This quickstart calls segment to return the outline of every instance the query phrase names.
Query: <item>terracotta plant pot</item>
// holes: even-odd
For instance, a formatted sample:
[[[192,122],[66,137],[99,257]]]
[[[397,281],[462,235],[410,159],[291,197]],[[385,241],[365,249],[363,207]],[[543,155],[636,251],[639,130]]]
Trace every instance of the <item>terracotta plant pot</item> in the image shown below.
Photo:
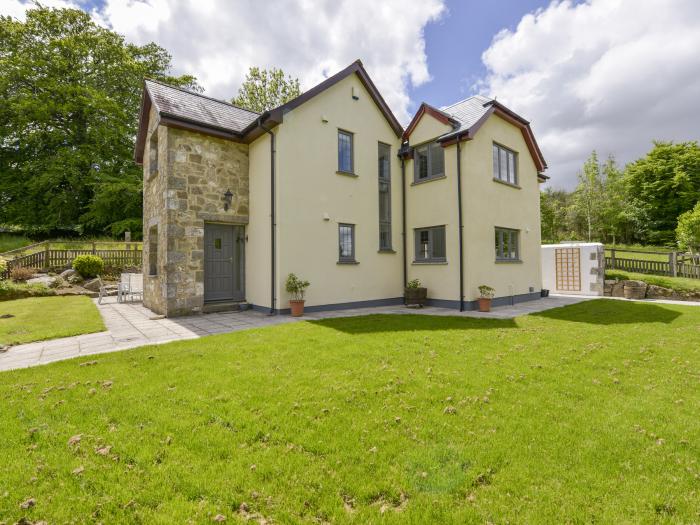
[[[405,288],[405,305],[409,306],[410,305],[425,306],[427,299],[427,288],[421,287],[417,288]]]
[[[484,298],[482,297],[478,299],[479,311],[482,312],[490,312],[491,310],[491,305],[492,299],[490,298]]]
[[[304,306],[305,300],[291,300],[289,301],[291,312],[292,317],[299,317],[303,315],[304,311]]]

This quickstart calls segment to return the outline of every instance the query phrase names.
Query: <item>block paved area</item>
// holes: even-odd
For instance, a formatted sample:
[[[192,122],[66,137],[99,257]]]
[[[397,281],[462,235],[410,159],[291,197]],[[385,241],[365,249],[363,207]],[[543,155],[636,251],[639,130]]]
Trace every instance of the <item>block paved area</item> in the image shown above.
[[[104,320],[108,331],[14,346],[4,353],[0,353],[0,371],[39,365],[66,359],[128,349],[150,344],[157,344],[246,329],[262,327],[297,321],[377,314],[411,314],[480,317],[485,318],[511,318],[579,302],[591,297],[552,296],[544,299],[495,308],[489,313],[470,311],[461,313],[453,309],[430,307],[416,309],[399,306],[362,308],[309,313],[300,319],[284,315],[270,316],[264,313],[253,311],[215,313],[168,319],[160,318],[140,303],[117,303],[116,297],[106,297],[101,305],[94,301]]]

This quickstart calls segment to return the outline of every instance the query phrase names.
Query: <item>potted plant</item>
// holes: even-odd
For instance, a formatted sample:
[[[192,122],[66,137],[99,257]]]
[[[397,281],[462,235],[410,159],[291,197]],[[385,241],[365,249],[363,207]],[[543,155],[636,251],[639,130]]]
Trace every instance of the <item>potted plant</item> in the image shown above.
[[[478,287],[480,295],[478,302],[480,312],[490,312],[491,308],[491,303],[493,298],[495,294],[495,289],[487,285],[481,285]]]
[[[424,306],[427,300],[427,288],[423,287],[418,279],[413,279],[406,284],[405,291],[405,305],[408,306],[415,305],[420,307]]]
[[[287,278],[286,283],[286,290],[291,296],[289,302],[292,316],[297,317],[302,316],[304,311],[304,302],[305,291],[310,285],[310,283],[297,277],[294,273],[290,273]]]

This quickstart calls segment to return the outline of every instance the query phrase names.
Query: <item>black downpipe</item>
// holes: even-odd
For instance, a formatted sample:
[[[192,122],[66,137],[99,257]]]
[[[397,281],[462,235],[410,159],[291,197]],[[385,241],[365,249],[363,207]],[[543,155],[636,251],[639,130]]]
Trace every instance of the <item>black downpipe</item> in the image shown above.
[[[270,135],[270,160],[271,166],[270,170],[271,184],[271,237],[271,293],[269,314],[273,316],[276,312],[275,308],[276,298],[275,292],[276,278],[276,266],[275,262],[276,256],[276,237],[275,233],[276,227],[276,216],[275,195],[276,191],[275,182],[275,160],[276,156],[275,135],[271,130],[264,127],[260,121],[260,127]]]
[[[403,155],[401,157],[401,176],[402,182],[401,189],[402,199],[402,242],[403,264],[403,284],[405,289],[407,283],[407,253],[406,249],[407,245],[406,232],[406,196],[405,165],[405,159]]]
[[[458,197],[458,220],[459,264],[459,272],[460,312],[464,312],[464,282],[463,259],[463,223],[462,202],[461,167],[461,153],[459,137],[458,135],[456,144],[457,158],[457,175]]]

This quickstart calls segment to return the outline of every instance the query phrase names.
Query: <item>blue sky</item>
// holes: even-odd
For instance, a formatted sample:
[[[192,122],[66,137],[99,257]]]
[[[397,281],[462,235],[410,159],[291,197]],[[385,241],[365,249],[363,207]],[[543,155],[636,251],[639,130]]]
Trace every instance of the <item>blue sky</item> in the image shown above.
[[[180,0],[40,0],[49,7],[80,7],[91,13],[96,22],[119,33],[135,45],[156,42],[171,53],[174,72],[194,74],[208,95],[226,100],[234,97],[250,66],[279,67],[301,81],[302,89],[308,89],[360,57],[396,117],[405,125],[422,101],[444,107],[476,92],[494,97],[529,121],[548,164],[552,187],[574,188],[579,170],[593,149],[601,159],[613,154],[622,165],[647,153],[655,140],[677,141],[700,140],[700,52],[700,0]],[[0,0],[0,12],[22,19],[33,4],[28,0]]]
[[[543,0],[447,0],[447,6],[449,13],[436,22],[429,22],[424,29],[426,52],[432,81],[408,90],[411,98],[410,111],[415,111],[421,102],[427,102],[438,107],[448,105],[471,95],[474,83],[486,75],[486,69],[481,59],[481,55],[489,46],[494,36],[502,29],[515,30],[518,23],[525,14],[547,6],[550,2]]]

